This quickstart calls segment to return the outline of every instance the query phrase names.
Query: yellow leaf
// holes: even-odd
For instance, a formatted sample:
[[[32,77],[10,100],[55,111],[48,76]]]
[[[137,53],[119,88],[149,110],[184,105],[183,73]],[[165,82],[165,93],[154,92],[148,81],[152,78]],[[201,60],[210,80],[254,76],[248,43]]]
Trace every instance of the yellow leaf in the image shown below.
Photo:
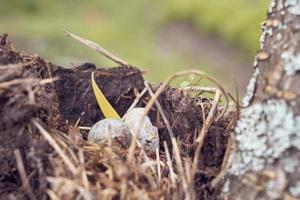
[[[97,85],[97,84],[94,78],[94,73],[93,71],[91,76],[92,84],[93,91],[100,109],[106,118],[117,119],[121,120],[121,118],[116,111],[111,105],[106,98],[100,89]]]

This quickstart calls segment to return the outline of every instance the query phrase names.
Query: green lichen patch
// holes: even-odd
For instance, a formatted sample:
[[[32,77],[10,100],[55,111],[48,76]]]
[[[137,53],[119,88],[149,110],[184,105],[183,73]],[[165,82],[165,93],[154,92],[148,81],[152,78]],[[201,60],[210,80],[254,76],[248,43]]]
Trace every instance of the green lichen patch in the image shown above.
[[[293,186],[289,187],[289,192],[292,196],[296,197],[300,197],[300,181],[299,181]]]
[[[292,14],[296,15],[300,15],[300,2],[297,0],[286,0],[285,5],[285,6],[289,7],[289,12]]]
[[[282,58],[286,63],[284,68],[287,75],[292,75],[296,73],[296,72],[300,70],[300,54],[296,55],[295,55],[290,51],[284,51],[281,56]]]
[[[280,158],[283,153],[289,148],[294,147],[300,150],[300,117],[294,115],[292,111],[286,102],[282,100],[269,100],[264,103],[256,103],[242,111],[240,120],[238,122],[235,130],[237,143],[237,150],[233,158],[232,166],[230,172],[236,175],[241,174],[247,171],[259,171],[263,169],[267,163],[272,163],[275,159]]]

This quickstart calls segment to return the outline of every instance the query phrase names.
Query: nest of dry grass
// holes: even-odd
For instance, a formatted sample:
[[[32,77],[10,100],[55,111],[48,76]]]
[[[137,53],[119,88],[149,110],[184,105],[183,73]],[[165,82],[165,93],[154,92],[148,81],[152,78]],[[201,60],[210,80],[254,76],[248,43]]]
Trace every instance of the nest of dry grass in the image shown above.
[[[189,74],[204,75],[201,71],[192,71],[179,73],[167,80],[164,84],[145,87],[141,71],[133,67],[123,66],[109,69],[97,68],[92,64],[85,64],[68,69],[56,66],[36,56],[17,53],[8,40],[5,34],[0,39],[0,130],[1,136],[0,153],[0,198],[21,199],[182,199],[218,199],[231,143],[230,134],[235,124],[237,111],[227,109],[227,104],[221,103],[220,99],[228,96],[222,88],[190,88],[193,92],[168,86],[169,82],[176,77]],[[90,72],[95,72],[96,81],[101,87],[106,96],[120,115],[124,114],[133,103],[146,108],[153,124],[158,127],[160,139],[160,149],[153,155],[134,145],[127,149],[117,143],[109,143],[102,145],[86,142],[87,130],[83,127],[88,127],[104,117],[99,110],[90,85]],[[199,93],[208,92],[213,94],[214,98],[210,99]],[[145,90],[144,96],[140,95]]]

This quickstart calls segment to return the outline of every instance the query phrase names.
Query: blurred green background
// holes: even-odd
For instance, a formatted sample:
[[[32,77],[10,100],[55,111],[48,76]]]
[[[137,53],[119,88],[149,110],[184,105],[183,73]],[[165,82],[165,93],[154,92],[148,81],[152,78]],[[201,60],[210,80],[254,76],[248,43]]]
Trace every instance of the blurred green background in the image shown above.
[[[69,66],[84,62],[92,62],[100,66],[115,66],[115,64],[99,55],[92,50],[63,35],[64,29],[100,44],[114,54],[134,65],[147,70],[146,78],[153,82],[163,81],[168,76],[180,70],[196,68],[215,76],[229,89],[233,91],[235,87],[239,88],[241,94],[244,93],[247,82],[250,76],[253,57],[258,48],[260,32],[260,24],[265,18],[269,0],[263,0],[128,0],[124,1],[112,0],[88,0],[90,1],[75,0],[0,0],[0,33],[8,33],[13,41],[17,50],[37,54],[58,65]]]

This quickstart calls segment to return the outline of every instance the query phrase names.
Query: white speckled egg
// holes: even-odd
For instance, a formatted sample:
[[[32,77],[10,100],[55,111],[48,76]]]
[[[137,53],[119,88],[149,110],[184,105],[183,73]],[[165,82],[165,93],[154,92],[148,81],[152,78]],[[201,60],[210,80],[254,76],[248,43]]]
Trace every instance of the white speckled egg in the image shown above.
[[[159,148],[159,138],[158,131],[157,127],[153,126],[149,118],[149,117],[146,116],[145,120],[143,122],[139,133],[137,133],[137,129],[138,129],[141,122],[141,120],[145,111],[145,108],[134,108],[126,114],[124,118],[124,122],[134,134],[138,134],[137,138],[145,150],[147,150],[151,152],[155,152],[155,148]]]
[[[120,120],[112,119],[103,119],[98,122],[92,126],[91,130],[89,132],[88,137],[88,141],[91,141],[96,143],[101,144],[105,143],[111,137],[115,142],[116,140],[120,143],[125,146],[129,146],[131,141],[131,135],[130,130],[125,124],[125,123]]]

